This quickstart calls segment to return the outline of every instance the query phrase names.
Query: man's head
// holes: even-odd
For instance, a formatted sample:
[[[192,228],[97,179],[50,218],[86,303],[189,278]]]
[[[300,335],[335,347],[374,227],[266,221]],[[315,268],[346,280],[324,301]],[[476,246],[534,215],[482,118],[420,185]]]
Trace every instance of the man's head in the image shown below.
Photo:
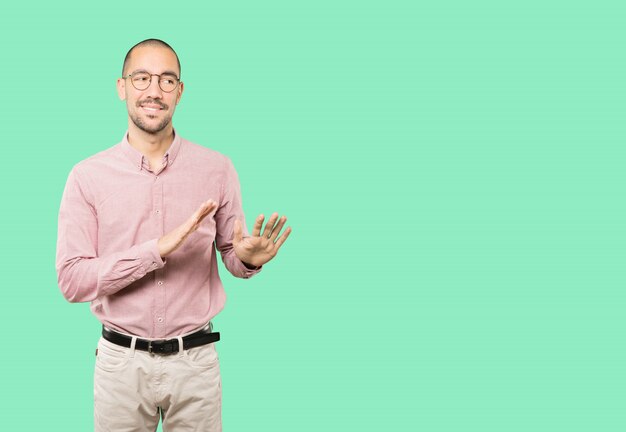
[[[126,101],[129,118],[136,127],[147,133],[156,134],[170,126],[176,106],[180,100],[183,90],[183,83],[178,81],[180,77],[180,64],[177,54],[167,43],[157,39],[147,39],[133,46],[128,52],[123,64],[122,77],[117,80],[117,88],[120,99]]]

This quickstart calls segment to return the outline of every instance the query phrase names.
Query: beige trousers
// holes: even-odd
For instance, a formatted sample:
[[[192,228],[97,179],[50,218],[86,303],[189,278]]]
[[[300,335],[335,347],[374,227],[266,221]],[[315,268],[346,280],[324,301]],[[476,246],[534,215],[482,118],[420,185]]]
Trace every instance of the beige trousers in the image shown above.
[[[161,418],[163,432],[196,431],[217,432],[222,430],[221,413],[222,398],[221,381],[218,357],[214,343],[181,351],[175,354],[164,356],[134,349],[136,337],[134,337],[130,348],[119,346],[99,337],[94,376],[94,423],[96,432],[154,432]]]

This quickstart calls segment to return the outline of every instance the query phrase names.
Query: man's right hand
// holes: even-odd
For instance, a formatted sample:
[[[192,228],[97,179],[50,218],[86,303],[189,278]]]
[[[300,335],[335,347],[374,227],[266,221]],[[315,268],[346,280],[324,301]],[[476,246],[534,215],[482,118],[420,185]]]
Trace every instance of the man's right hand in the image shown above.
[[[197,229],[204,218],[217,207],[217,203],[212,200],[208,200],[199,207],[188,220],[170,232],[159,239],[157,244],[161,258],[163,258],[175,251],[193,231]]]

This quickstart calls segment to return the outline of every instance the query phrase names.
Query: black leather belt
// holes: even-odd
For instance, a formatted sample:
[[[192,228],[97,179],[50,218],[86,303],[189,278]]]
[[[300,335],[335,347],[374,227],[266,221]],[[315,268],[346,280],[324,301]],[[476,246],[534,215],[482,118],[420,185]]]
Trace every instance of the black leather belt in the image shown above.
[[[179,352],[179,344],[178,339],[160,340],[149,340],[137,338],[135,346],[136,349],[162,355],[167,355]],[[182,338],[184,350],[212,343],[220,340],[220,332],[211,332],[212,327],[209,322],[205,327],[198,331],[188,335]],[[126,347],[131,347],[132,338],[123,334],[114,331],[103,326],[102,334],[103,338],[115,344]]]

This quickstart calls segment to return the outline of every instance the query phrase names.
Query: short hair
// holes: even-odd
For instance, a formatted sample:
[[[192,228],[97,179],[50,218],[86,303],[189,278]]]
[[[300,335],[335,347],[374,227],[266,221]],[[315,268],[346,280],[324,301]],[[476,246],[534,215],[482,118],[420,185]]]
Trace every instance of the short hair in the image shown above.
[[[127,53],[124,60],[123,65],[122,72],[122,76],[125,76],[126,68],[130,60],[132,52],[135,48],[143,46],[159,46],[170,49],[174,54],[176,58],[178,64],[179,72],[179,79],[181,72],[181,67],[180,62],[178,56],[172,47],[168,44],[160,39],[151,38],[142,41],[134,45]]]

